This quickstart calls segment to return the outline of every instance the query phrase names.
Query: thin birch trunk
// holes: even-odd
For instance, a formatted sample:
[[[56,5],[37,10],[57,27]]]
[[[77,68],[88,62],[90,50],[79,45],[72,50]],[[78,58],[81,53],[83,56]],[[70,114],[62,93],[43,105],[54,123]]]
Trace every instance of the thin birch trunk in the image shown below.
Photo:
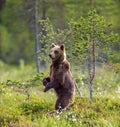
[[[35,6],[34,4],[35,8],[35,41],[36,39],[35,47],[36,61],[37,71],[39,74],[40,70],[40,62],[38,52],[40,49],[39,45],[38,32],[38,0],[35,0],[35,4],[34,2]]]

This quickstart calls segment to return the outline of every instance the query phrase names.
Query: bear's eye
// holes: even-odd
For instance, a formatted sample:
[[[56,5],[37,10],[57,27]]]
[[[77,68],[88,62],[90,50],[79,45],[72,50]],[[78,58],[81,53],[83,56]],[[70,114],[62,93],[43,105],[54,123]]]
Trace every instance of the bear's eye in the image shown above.
[[[56,50],[54,51],[56,55],[57,54],[60,53]]]

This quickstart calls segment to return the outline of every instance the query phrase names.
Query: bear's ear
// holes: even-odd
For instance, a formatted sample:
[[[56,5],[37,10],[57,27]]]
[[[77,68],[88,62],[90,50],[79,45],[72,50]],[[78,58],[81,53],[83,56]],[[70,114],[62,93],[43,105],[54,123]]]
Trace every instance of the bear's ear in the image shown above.
[[[65,48],[65,45],[63,43],[60,47],[60,48],[63,52]]]
[[[55,46],[55,44],[53,42],[51,45],[51,48],[54,48]]]

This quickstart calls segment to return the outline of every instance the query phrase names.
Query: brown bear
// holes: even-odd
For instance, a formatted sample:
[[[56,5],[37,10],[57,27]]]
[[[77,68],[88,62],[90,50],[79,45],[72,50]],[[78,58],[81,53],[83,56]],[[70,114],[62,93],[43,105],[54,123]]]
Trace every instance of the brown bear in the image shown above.
[[[49,55],[52,61],[52,63],[50,67],[50,76],[46,78],[43,79],[43,83],[45,87],[44,92],[45,92],[52,88],[54,89],[57,95],[57,100],[55,105],[55,109],[56,111],[58,110],[67,108],[71,103],[73,101],[74,91],[75,91],[74,88],[75,84],[72,77],[70,70],[70,64],[66,59],[65,47],[64,44],[60,45],[55,45],[57,44],[52,43],[51,48],[51,53]]]

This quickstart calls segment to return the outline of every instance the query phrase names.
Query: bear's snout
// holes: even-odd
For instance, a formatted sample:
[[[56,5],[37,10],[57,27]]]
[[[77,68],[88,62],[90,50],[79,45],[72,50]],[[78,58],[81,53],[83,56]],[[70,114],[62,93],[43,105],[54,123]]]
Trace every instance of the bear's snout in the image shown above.
[[[52,56],[53,55],[49,54],[49,57],[52,58]]]

